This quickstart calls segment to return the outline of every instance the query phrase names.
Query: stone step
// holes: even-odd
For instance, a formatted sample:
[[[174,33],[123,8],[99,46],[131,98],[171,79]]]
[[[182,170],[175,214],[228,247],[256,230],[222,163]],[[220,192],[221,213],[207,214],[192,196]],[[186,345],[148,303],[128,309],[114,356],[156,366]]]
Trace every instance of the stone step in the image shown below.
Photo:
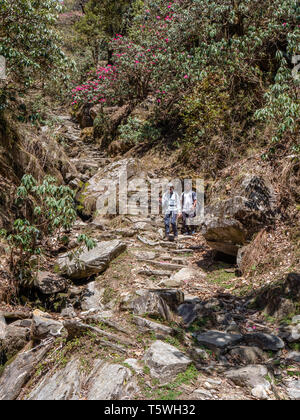
[[[171,263],[163,262],[152,260],[145,260],[145,263],[149,264],[155,267],[170,271],[176,271],[186,267],[186,265],[180,264]]]
[[[159,277],[170,277],[171,273],[170,271],[158,270],[153,270],[149,268],[144,268],[137,271],[138,274],[150,277],[152,276]]]

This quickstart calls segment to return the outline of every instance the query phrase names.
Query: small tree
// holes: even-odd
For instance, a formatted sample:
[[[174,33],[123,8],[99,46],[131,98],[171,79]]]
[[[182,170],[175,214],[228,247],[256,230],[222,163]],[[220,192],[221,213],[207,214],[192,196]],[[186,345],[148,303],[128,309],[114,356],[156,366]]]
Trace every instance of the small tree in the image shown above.
[[[61,48],[61,40],[55,26],[58,15],[62,9],[60,2],[56,0],[0,0],[0,54],[6,58],[7,72],[9,80],[16,82],[5,87],[5,91],[1,96],[0,101],[4,102],[10,91],[22,89],[27,87],[38,80],[48,80],[51,74],[53,80],[66,76],[66,68],[69,62]]]
[[[57,241],[62,240],[62,234],[71,228],[76,219],[76,214],[74,198],[74,192],[69,187],[57,184],[57,180],[50,176],[46,176],[40,184],[30,175],[24,175],[21,181],[21,184],[17,191],[16,204],[22,207],[22,212],[26,217],[15,219],[11,233],[3,230],[0,232],[6,239],[10,248],[10,268],[16,280],[14,286],[17,293],[20,285],[24,285],[26,281],[31,279],[32,268],[30,262],[33,256],[39,256],[48,248],[52,249],[49,240],[49,236],[55,237]],[[88,249],[94,248],[94,241],[82,234],[78,239],[79,242],[84,242]]]
[[[84,15],[75,26],[77,30],[87,45],[91,48],[94,61],[94,63],[97,67],[99,56],[100,46],[105,44],[107,51],[109,61],[111,58],[112,52],[108,41],[117,33],[124,33],[127,27],[131,1],[129,0],[90,0],[83,8]]]

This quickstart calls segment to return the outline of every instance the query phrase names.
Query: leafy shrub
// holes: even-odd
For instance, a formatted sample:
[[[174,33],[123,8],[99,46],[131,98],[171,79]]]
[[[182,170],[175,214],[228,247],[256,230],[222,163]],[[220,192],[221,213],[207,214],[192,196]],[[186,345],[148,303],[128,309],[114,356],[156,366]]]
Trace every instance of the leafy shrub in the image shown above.
[[[68,231],[72,226],[76,219],[76,215],[74,197],[75,192],[68,187],[57,184],[57,180],[50,176],[46,176],[40,184],[30,175],[24,175],[17,191],[16,205],[22,208],[22,212],[29,217],[16,219],[10,233],[2,229],[1,234],[7,240],[10,250],[10,267],[17,280],[15,284],[17,292],[20,285],[24,285],[27,280],[31,277],[31,266],[30,262],[34,255],[39,256],[47,249],[51,249],[53,245],[53,240],[49,242],[49,235],[55,236],[58,242],[62,238],[63,232]],[[92,240],[85,235],[81,235],[78,239],[79,243],[84,243],[89,249],[93,248],[94,244]]]
[[[111,41],[110,48],[113,52],[111,64],[99,68],[95,74],[90,74],[87,82],[73,89],[73,104],[88,103],[102,103],[107,106],[123,104],[127,102],[138,103],[150,95],[154,97],[158,115],[168,120],[171,109],[176,108],[184,96],[189,95],[197,85],[209,75],[218,72],[227,82],[227,91],[233,97],[244,89],[247,94],[251,89],[256,92],[256,117],[270,125],[273,133],[272,143],[285,142],[284,135],[294,136],[299,128],[299,98],[297,93],[298,81],[292,77],[292,57],[299,52],[300,31],[299,16],[296,12],[299,1],[284,0],[242,0],[235,2],[228,0],[174,0],[169,2],[145,0],[144,7],[140,7],[127,36],[116,34]]]
[[[146,141],[154,141],[158,140],[161,135],[160,130],[152,125],[150,121],[142,121],[135,117],[129,117],[127,123],[119,127],[119,140],[125,143],[133,144],[137,144]]]

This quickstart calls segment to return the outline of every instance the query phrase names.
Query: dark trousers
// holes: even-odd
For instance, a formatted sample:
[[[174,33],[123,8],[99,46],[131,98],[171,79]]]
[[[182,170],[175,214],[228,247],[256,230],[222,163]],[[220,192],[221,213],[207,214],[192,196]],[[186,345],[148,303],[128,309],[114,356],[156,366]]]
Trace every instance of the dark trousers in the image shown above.
[[[191,225],[192,224],[187,223],[187,219],[191,217],[190,216],[189,213],[183,212],[182,211],[183,228],[184,233],[186,233],[190,234],[190,233],[195,231],[195,226]]]
[[[165,231],[166,235],[169,235],[170,231],[170,223],[171,223],[174,235],[176,237],[178,236],[177,225],[177,213],[171,212],[170,213],[166,213],[164,220],[165,224]]]

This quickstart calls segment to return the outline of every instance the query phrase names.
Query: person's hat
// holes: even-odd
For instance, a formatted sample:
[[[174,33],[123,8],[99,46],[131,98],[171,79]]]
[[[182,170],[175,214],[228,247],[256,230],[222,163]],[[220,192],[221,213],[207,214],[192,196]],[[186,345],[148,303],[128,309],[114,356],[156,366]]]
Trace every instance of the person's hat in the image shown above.
[[[169,182],[168,185],[169,188],[173,187],[174,189],[174,184],[171,182]]]

